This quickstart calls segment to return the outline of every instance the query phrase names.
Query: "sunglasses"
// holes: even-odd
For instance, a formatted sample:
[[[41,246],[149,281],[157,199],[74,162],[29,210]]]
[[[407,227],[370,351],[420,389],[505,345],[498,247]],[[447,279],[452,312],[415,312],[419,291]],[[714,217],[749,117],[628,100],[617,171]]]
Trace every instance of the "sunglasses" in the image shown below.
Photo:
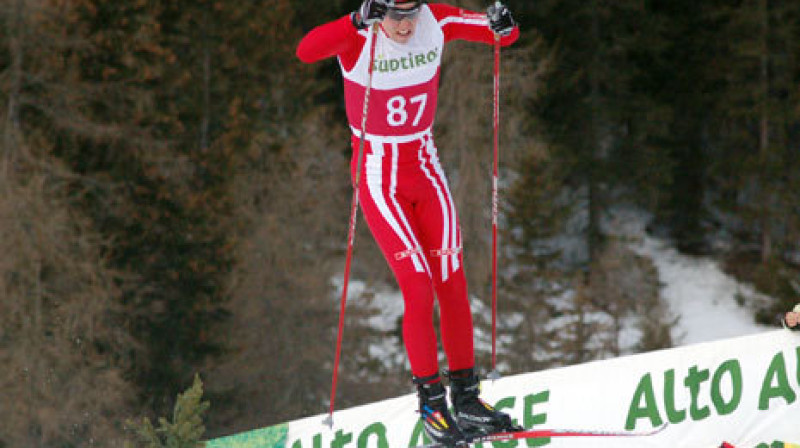
[[[391,7],[387,9],[387,17],[393,20],[397,21],[401,21],[405,19],[412,20],[416,18],[420,11],[421,3],[417,3],[413,8],[406,9],[394,8]]]

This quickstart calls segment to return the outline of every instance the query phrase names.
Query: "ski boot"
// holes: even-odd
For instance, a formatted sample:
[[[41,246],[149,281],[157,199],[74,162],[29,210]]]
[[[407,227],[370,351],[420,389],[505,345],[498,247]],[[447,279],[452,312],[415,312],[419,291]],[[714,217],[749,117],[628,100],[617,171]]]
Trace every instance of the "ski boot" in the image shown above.
[[[470,438],[501,432],[512,432],[524,430],[520,426],[515,424],[507,414],[496,410],[491,406],[479,398],[480,392],[480,380],[474,373],[473,368],[450,372],[451,400],[455,411],[454,416],[459,426],[466,436]]]
[[[453,419],[448,408],[446,391],[438,374],[421,378],[415,376],[413,380],[417,387],[419,400],[419,411],[425,432],[436,443],[452,448],[468,448],[467,440],[458,425]]]

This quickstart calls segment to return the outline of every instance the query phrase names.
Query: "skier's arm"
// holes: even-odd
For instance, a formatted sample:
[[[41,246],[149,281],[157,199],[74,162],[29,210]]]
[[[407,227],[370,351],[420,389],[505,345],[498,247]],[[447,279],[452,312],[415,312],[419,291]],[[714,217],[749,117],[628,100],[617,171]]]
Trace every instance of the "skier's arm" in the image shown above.
[[[300,42],[296,51],[297,57],[305,63],[312,63],[329,57],[338,56],[344,67],[348,69],[355,65],[365,38],[360,35],[352,20],[351,15],[347,15],[337,20],[319,26],[311,30]]]
[[[445,41],[460,40],[465,40],[473,42],[478,42],[490,44],[494,42],[495,34],[489,26],[489,21],[486,13],[477,12],[471,11],[445,4],[430,4],[429,7],[437,20],[445,36]],[[519,38],[520,32],[519,27],[515,25],[511,33],[505,36],[501,37],[501,46],[507,46],[512,44]]]

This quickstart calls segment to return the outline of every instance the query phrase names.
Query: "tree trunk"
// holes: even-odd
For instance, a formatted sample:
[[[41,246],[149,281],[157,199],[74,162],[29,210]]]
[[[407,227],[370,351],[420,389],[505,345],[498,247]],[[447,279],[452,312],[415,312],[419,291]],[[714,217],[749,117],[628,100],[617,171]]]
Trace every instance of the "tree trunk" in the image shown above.
[[[600,247],[600,222],[601,205],[599,180],[597,174],[602,158],[602,139],[600,134],[599,117],[600,106],[599,101],[599,87],[598,72],[600,64],[597,48],[595,48],[589,68],[588,73],[590,89],[590,140],[588,144],[591,152],[591,164],[588,169],[588,203],[589,211],[587,236],[588,242],[589,266],[598,258]],[[592,0],[591,13],[591,29],[592,41],[598,48],[600,45],[599,0]]]
[[[209,133],[211,114],[211,52],[210,48],[211,42],[206,30],[209,26],[208,13],[207,11],[204,17],[206,22],[203,33],[203,111],[200,129],[200,151],[208,149],[210,140]]]
[[[759,152],[761,163],[761,172],[762,178],[759,186],[761,193],[758,207],[761,211],[759,218],[761,225],[761,256],[762,262],[766,262],[772,257],[771,216],[772,194],[768,188],[767,169],[770,147],[770,138],[769,134],[770,126],[769,99],[770,90],[769,69],[769,35],[770,31],[769,18],[768,0],[760,0],[759,9],[761,16],[762,49],[760,55],[760,91],[761,101],[759,131]]]
[[[11,62],[10,67],[10,84],[6,123],[3,138],[4,148],[1,168],[3,177],[7,176],[9,167],[13,162],[13,158],[20,126],[19,100],[21,95],[22,85],[24,52],[22,43],[24,39],[24,0],[15,0],[13,10],[8,16],[7,28],[10,32],[9,45]]]

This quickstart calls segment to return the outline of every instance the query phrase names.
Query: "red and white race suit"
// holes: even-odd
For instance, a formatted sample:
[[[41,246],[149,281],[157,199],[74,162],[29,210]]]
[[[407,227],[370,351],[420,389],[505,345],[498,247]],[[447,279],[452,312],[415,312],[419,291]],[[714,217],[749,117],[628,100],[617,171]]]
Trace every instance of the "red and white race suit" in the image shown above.
[[[391,40],[382,29],[375,35],[367,30],[356,30],[349,15],[315,28],[301,42],[297,50],[298,58],[307,63],[337,55],[343,75],[346,109],[352,132],[353,158],[351,176],[355,178],[363,108],[372,40],[376,36],[375,51],[365,138],[363,176],[359,186],[359,198],[367,224],[395,275],[404,299],[403,335],[413,374],[420,378],[438,373],[437,342],[433,321],[434,297],[438,298],[443,346],[451,372],[474,366],[472,321],[462,260],[462,242],[457,213],[431,132],[436,110],[441,61],[445,43],[458,39],[491,44],[494,40],[486,15],[443,4],[423,4],[414,33],[408,41],[402,44]],[[520,31],[516,28],[500,41],[502,45],[509,45],[517,40]]]

